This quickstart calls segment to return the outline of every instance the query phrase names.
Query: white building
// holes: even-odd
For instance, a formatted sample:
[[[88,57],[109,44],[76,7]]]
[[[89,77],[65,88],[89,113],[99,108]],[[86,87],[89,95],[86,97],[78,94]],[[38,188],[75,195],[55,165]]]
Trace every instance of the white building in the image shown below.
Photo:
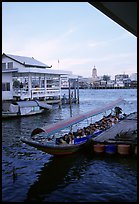
[[[115,82],[114,80],[110,80],[108,81],[107,82],[107,87],[112,87],[113,89]]]
[[[129,75],[127,74],[119,74],[115,75],[115,83],[114,87],[118,87],[121,88],[125,87],[124,80],[125,80],[129,79]]]
[[[124,81],[118,81],[114,84],[114,88],[115,87],[123,88],[125,86],[123,82]]]
[[[65,73],[65,75],[61,75],[61,88],[69,88],[69,86],[73,87],[75,85],[72,83],[76,82],[74,81],[80,79],[80,76],[71,74],[66,75]]]
[[[93,78],[97,77],[97,68],[96,70],[95,65],[92,71],[92,77],[95,77]]]
[[[65,74],[67,75],[72,73],[70,72],[61,70],[57,70],[51,69],[51,67],[33,58],[27,57],[8,54],[3,53],[2,58],[2,100],[4,101],[16,99],[22,100],[31,99],[45,99],[53,97],[61,98],[61,81],[60,76]]]
[[[132,73],[130,76],[131,81],[137,81],[137,73]]]
[[[97,70],[94,65],[94,68],[92,70],[92,78],[94,82],[97,78]]]
[[[125,79],[129,78],[129,75],[127,74],[119,74],[115,75],[115,82],[123,81]]]

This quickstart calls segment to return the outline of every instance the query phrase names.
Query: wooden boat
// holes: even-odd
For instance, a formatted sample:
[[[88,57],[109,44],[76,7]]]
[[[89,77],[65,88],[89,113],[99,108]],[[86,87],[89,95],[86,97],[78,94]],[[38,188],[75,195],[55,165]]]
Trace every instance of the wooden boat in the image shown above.
[[[63,129],[70,126],[80,122],[81,121],[85,119],[101,113],[107,110],[111,109],[117,104],[122,102],[124,100],[120,98],[113,102],[109,104],[102,108],[96,109],[92,111],[90,111],[85,114],[80,115],[75,117],[69,118],[68,120],[64,120],[51,125],[45,126],[41,128],[37,128],[32,131],[30,139],[23,137],[21,139],[22,142],[34,147],[45,152],[49,154],[56,155],[63,155],[72,154],[84,148],[89,146],[92,141],[92,137],[97,137],[97,135],[101,134],[102,131],[99,132],[95,134],[86,136],[87,137],[77,138],[75,139],[74,144],[56,144],[56,140],[52,141],[47,140],[43,141],[35,141],[34,136],[35,135],[42,133],[46,133],[47,138],[49,139],[49,136],[53,135]]]
[[[2,111],[2,118],[4,119],[7,118],[18,117],[20,116],[16,113],[15,113],[8,111]]]
[[[52,106],[45,103],[41,101],[37,101],[38,100],[34,101],[18,101],[10,104],[9,110],[7,111],[2,111],[2,118],[7,118],[16,117],[27,116],[39,114],[43,112],[45,111],[43,110],[51,110],[52,108]]]
[[[45,152],[52,155],[65,155],[72,154],[84,148],[88,147],[88,145],[92,142],[91,139],[91,135],[88,136],[84,138],[80,138],[78,139],[77,137],[76,141],[76,144],[61,144],[59,145],[54,143],[56,142],[48,142],[44,143],[38,142],[32,140],[28,140],[25,138],[21,138],[21,141],[29,145],[37,148],[37,149]]]
[[[40,114],[45,111],[43,110],[45,109],[41,109],[37,111],[30,111],[30,112],[25,114],[15,113],[8,111],[2,111],[2,118],[4,119],[11,118],[15,117],[13,118],[17,117],[15,118],[23,116],[28,116],[33,115]]]

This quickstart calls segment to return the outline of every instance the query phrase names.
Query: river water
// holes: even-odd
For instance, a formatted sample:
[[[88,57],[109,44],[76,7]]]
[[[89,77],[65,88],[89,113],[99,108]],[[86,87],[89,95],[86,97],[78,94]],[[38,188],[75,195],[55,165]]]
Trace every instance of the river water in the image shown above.
[[[56,105],[53,105],[53,110],[37,115],[19,118],[4,120],[2,122],[2,201],[5,202],[56,202],[131,202],[137,202],[137,160],[136,156],[102,155],[96,155],[91,152],[82,152],[67,156],[59,157],[55,157],[40,151],[21,142],[20,139],[23,136],[29,137],[33,129],[49,124],[55,123],[61,120],[95,109],[113,101],[120,97],[124,98],[125,102],[120,105],[120,106],[126,114],[137,111],[137,89],[107,89],[99,90],[87,89],[85,90],[80,90],[80,104],[65,105],[60,108]],[[74,130],[80,127],[86,126],[89,121],[87,120],[81,122],[73,127]],[[92,118],[94,122],[102,117],[101,114]],[[68,90],[63,90],[62,92],[68,96]],[[66,129],[62,131],[68,131],[71,129]]]

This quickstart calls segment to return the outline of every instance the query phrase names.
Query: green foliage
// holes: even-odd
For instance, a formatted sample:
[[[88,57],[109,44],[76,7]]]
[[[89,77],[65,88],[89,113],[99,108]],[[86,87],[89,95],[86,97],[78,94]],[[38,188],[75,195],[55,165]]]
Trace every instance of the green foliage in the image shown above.
[[[105,81],[109,81],[110,80],[110,76],[106,75],[103,75],[103,80]]]
[[[20,87],[20,81],[17,80],[13,82],[13,87],[18,88]]]

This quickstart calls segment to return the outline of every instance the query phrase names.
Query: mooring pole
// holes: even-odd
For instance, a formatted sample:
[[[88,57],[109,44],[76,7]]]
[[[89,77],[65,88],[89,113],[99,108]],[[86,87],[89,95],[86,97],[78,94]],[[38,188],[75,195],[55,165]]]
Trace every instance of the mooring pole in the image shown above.
[[[77,77],[77,101],[79,105],[79,79]]]
[[[71,87],[70,79],[69,77],[69,104],[71,104],[71,88],[70,85]]]
[[[74,81],[74,101],[76,104],[77,99],[76,101],[76,78]]]

